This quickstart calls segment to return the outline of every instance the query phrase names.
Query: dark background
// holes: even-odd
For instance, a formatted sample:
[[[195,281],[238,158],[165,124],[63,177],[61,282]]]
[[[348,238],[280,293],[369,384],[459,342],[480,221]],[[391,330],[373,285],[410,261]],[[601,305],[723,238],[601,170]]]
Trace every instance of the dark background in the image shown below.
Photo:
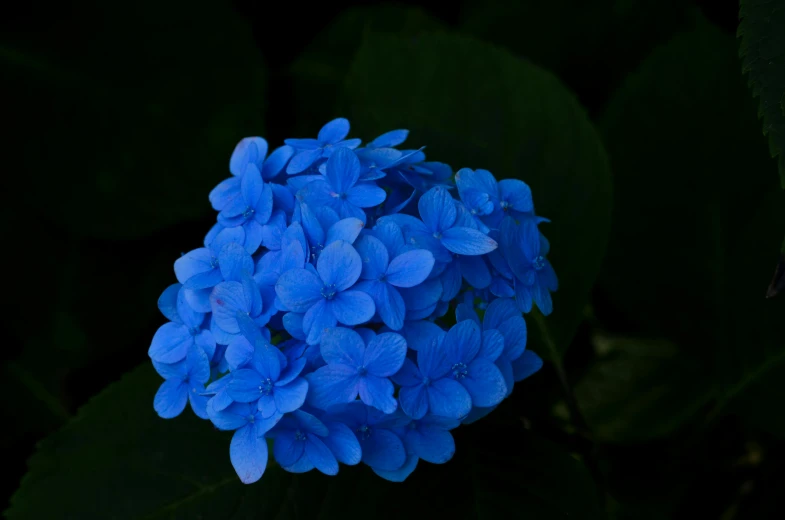
[[[254,47],[241,54],[224,54],[223,44],[233,36],[205,31],[202,41],[169,41],[164,30],[148,38],[141,21],[157,16],[153,8],[128,15],[112,5],[96,8],[88,3],[31,1],[3,8],[1,23],[4,96],[3,225],[5,288],[2,380],[7,390],[3,405],[3,466],[11,484],[2,489],[3,504],[12,496],[38,441],[64,424],[94,395],[145,360],[150,338],[163,321],[154,305],[161,290],[174,280],[171,265],[180,253],[198,246],[214,218],[205,201],[209,188],[224,177],[225,162],[234,143],[244,135],[264,135],[273,146],[284,138],[315,134],[321,124],[335,115],[338,87],[298,73],[297,60],[319,51],[326,40],[337,69],[353,60],[357,32],[342,39],[325,32],[350,9],[374,2],[321,2],[305,5],[237,0],[232,7],[252,29]],[[744,185],[760,186],[778,196],[775,161],[768,158],[750,91],[718,102],[723,114],[744,113],[737,121],[724,116],[710,119],[686,102],[672,118],[654,121],[626,144],[611,142],[614,133],[602,131],[615,180],[614,220],[644,211],[663,212],[659,228],[636,228],[652,237],[642,245],[614,226],[606,262],[591,296],[591,305],[563,361],[569,387],[575,387],[585,418],[569,420],[558,372],[549,364],[505,405],[536,425],[537,432],[582,457],[597,481],[610,514],[618,518],[696,518],[775,518],[785,512],[785,449],[782,402],[772,392],[744,395],[741,407],[762,409],[754,418],[735,413],[733,407],[714,417],[714,396],[684,408],[691,395],[680,383],[700,380],[704,371],[731,361],[711,357],[721,347],[708,332],[719,327],[719,314],[703,314],[705,278],[718,267],[714,258],[695,237],[713,233],[690,219],[712,196],[704,181],[741,191],[727,214],[743,213]],[[600,124],[616,91],[652,51],[704,17],[733,43],[738,23],[738,4],[731,1],[558,1],[551,8],[524,1],[520,7],[468,0],[462,2],[406,2],[398,6],[418,6],[440,25],[486,39],[555,73],[578,99],[594,122]],[[163,124],[155,110],[141,114],[133,110],[133,98],[151,91],[144,71],[186,65],[193,48],[213,67],[183,83],[156,89],[159,112],[174,111],[174,123]],[[755,265],[757,285],[751,291],[762,296],[776,261],[780,235],[753,240]],[[679,166],[682,152],[691,166],[665,190],[650,180],[659,166]],[[641,383],[642,402],[622,402],[636,390],[602,385],[605,376],[621,372]],[[222,74],[222,63],[253,63],[259,52],[266,68],[264,82],[252,74]],[[756,330],[736,329],[722,334],[735,345],[755,344],[773,322],[763,321]],[[215,164],[215,175],[192,179],[188,168],[176,173],[184,154],[194,164]],[[630,337],[634,345],[616,366],[602,355]],[[615,407],[607,410],[579,393],[594,384]],[[700,376],[689,366],[662,366],[661,359],[699,357]],[[715,49],[710,42],[708,54],[735,61],[738,44]],[[128,83],[106,94],[99,78],[115,76]],[[724,159],[729,142],[755,159]],[[205,106],[222,122],[207,130],[200,118]],[[103,37],[121,43],[104,52],[93,43]],[[738,62],[737,76],[715,78],[717,83],[745,82]],[[198,2],[183,15],[184,25],[202,12]],[[531,14],[531,22],[505,15],[510,8]],[[389,32],[397,18],[368,25]],[[99,170],[98,190],[81,180]],[[731,300],[726,311],[733,313],[748,302]],[[650,358],[648,344],[669,345]],[[739,276],[731,262],[720,278]],[[682,77],[668,79],[678,93]],[[686,192],[692,199],[676,202],[678,192]],[[612,12],[628,14],[605,24]],[[148,207],[169,206],[171,211],[148,211]],[[705,61],[698,48],[692,64]],[[155,169],[169,173],[160,183]],[[684,276],[673,283],[672,269]],[[373,17],[361,9],[356,18]]]

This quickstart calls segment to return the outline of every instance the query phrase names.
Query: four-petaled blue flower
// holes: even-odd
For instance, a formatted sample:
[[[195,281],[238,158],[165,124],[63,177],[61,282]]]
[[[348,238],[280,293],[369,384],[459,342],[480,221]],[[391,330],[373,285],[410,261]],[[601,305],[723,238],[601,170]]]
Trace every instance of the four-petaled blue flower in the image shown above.
[[[393,412],[397,407],[397,402],[393,396],[394,390],[393,384],[388,378],[400,370],[405,358],[407,350],[406,342],[401,335],[394,333],[384,333],[377,335],[366,328],[365,335],[369,337],[367,343],[355,330],[339,327],[326,330],[322,336],[320,349],[322,357],[327,364],[311,374],[308,379],[310,383],[309,404],[321,409],[325,409],[334,404],[350,402],[359,396],[364,403],[388,414]]]
[[[156,394],[154,400],[154,410],[163,418],[172,418],[178,416],[189,402],[196,415],[203,419],[207,418],[206,408],[207,398],[202,395],[204,387],[210,376],[210,369],[209,360],[204,350],[195,345],[191,345],[185,358],[177,363],[169,364],[154,362],[154,366],[159,374],[165,379]]]
[[[193,310],[187,303],[185,299],[185,290],[181,284],[173,284],[165,290],[159,299],[159,309],[171,321],[161,326],[156,332],[148,351],[148,355],[154,362],[163,363],[175,363],[185,359],[190,347],[196,345],[204,351],[209,360],[212,356],[216,348],[216,343],[211,332],[203,328],[205,320],[205,314]]]
[[[230,446],[230,460],[242,482],[251,483],[258,481],[262,476],[266,468],[268,459],[268,446],[264,435],[274,424],[273,420],[263,418],[261,413],[253,403],[233,403],[218,412],[212,405],[214,401],[210,400],[207,407],[208,416],[215,426],[222,430],[234,431]]]
[[[288,174],[297,174],[305,171],[321,158],[331,156],[338,150],[346,148],[353,149],[360,145],[360,139],[352,139],[344,140],[350,129],[349,121],[343,118],[337,118],[324,125],[318,133],[317,139],[286,139],[285,144],[291,146],[298,151],[289,163],[286,170]]]

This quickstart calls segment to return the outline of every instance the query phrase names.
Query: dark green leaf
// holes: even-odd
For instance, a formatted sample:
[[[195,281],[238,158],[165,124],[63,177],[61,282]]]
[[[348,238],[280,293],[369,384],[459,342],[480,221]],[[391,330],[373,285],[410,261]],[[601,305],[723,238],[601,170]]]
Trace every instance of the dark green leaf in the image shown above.
[[[777,262],[772,280],[767,291],[767,297],[773,297],[785,291],[785,242],[784,240],[781,250],[779,259]]]
[[[541,352],[554,359],[562,356],[582,318],[583,308],[604,254],[611,207],[610,177],[603,148],[584,112],[572,96],[554,76],[497,48],[469,38],[444,34],[433,34],[411,38],[371,35],[361,47],[347,80],[344,96],[345,112],[351,117],[356,129],[368,139],[393,128],[410,128],[411,134],[407,144],[412,147],[426,145],[429,160],[443,161],[455,167],[487,168],[499,178],[521,178],[531,186],[538,213],[553,220],[552,224],[543,225],[543,231],[551,241],[551,258],[560,280],[560,289],[554,296],[554,313],[530,328],[538,338]]]
[[[771,156],[777,159],[781,184],[785,189],[785,0],[740,0],[740,23],[738,32],[743,71],[749,74],[749,85],[754,96],[759,98],[759,116],[763,121],[763,133],[769,137],[769,147]]]
[[[352,7],[344,11],[327,27],[315,36],[299,58],[292,64],[290,72],[297,101],[294,106],[296,117],[295,129],[303,135],[312,135],[323,124],[338,115],[334,112],[336,99],[339,94],[354,57],[365,35],[382,33],[415,36],[426,31],[439,30],[443,25],[419,8],[401,6],[393,4],[379,4],[381,5]]]
[[[263,132],[264,80],[261,58],[248,29],[228,7],[215,3],[151,2],[82,4],[53,27],[41,26],[29,43],[13,41],[0,44],[0,55],[5,87],[15,102],[5,116],[7,125],[14,128],[14,175],[26,184],[18,191],[33,212],[40,213],[78,233],[106,237],[137,237],[178,222],[195,219],[211,211],[206,197],[210,189],[228,174],[228,159],[234,145],[242,137]]]
[[[759,370],[783,358],[785,327],[783,301],[764,299],[780,226],[785,219],[785,206],[772,176],[758,173],[774,170],[757,129],[757,120],[741,75],[733,39],[704,21],[694,30],[682,34],[653,52],[617,92],[601,122],[614,170],[616,209],[608,255],[601,279],[602,291],[622,314],[635,324],[640,334],[666,338],[702,359],[724,396],[735,395],[756,378]]]
[[[705,367],[698,361],[682,353],[669,342],[628,338],[611,338],[599,337],[594,340],[598,357],[575,386],[576,398],[596,440],[605,443],[620,443],[643,442],[670,434],[691,418],[712,396],[712,388]]]

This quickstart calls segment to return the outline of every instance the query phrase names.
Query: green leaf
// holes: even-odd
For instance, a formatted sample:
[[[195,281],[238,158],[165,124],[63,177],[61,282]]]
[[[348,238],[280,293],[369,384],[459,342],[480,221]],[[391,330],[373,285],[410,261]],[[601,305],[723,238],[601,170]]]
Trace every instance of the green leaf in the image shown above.
[[[711,372],[721,399],[740,392],[765,367],[779,362],[785,349],[785,326],[783,301],[764,299],[778,229],[785,218],[785,206],[773,176],[758,173],[774,170],[757,129],[755,110],[746,91],[732,37],[703,21],[693,30],[681,34],[652,53],[616,93],[601,123],[614,170],[615,214],[608,254],[599,286],[609,302],[635,326],[638,335],[665,338],[700,359]]]
[[[335,103],[355,55],[366,34],[395,34],[415,37],[423,32],[437,30],[443,27],[440,22],[428,16],[422,9],[392,4],[380,4],[372,6],[359,6],[346,9],[328,26],[312,38],[311,42],[291,66],[289,72],[293,80],[293,87],[297,103],[292,107],[296,114],[295,131],[303,135],[313,135],[323,123],[339,115],[334,112]]]
[[[371,510],[376,517],[391,519],[436,509],[454,519],[496,519],[501,511],[517,513],[531,519],[578,518],[600,518],[598,494],[584,466],[555,445],[523,429],[521,422],[501,423],[496,418],[456,431],[457,456],[443,466],[422,463],[404,484],[386,482],[365,467],[342,467],[337,478],[314,473],[292,476],[271,463],[258,484],[242,485],[229,462],[229,433],[216,431],[207,421],[201,421],[188,412],[173,420],[160,419],[152,410],[152,400],[160,379],[147,363],[103,391],[80,410],[77,416],[59,431],[42,441],[29,463],[29,470],[5,514],[9,520],[78,518],[82,519],[191,518],[230,519],[245,518],[366,518]]]
[[[356,129],[368,139],[393,128],[410,128],[409,147],[427,146],[428,159],[450,163],[456,171],[462,167],[490,169],[498,178],[520,178],[531,186],[538,213],[552,219],[552,224],[543,225],[543,232],[551,241],[551,260],[560,279],[560,290],[554,294],[554,312],[531,329],[545,355],[556,360],[565,352],[582,317],[584,306],[604,254],[610,219],[611,198],[610,177],[604,150],[595,131],[579,104],[553,75],[502,50],[470,38],[446,34],[433,34],[410,38],[370,34],[360,49],[347,79],[343,104]]]
[[[785,291],[785,242],[784,240],[780,253],[780,257],[775,268],[775,271],[768,289],[766,296],[770,298],[775,296]]]
[[[6,89],[15,101],[6,115],[6,124],[14,128],[14,174],[26,184],[18,192],[32,212],[37,212],[79,234],[113,238],[130,237],[135,238],[176,223],[209,215],[210,207],[206,197],[210,189],[228,175],[228,159],[238,139],[261,132],[264,103],[264,70],[249,29],[226,4],[195,4],[182,1],[161,3],[148,0],[129,4],[83,2],[54,26],[37,26],[29,44],[19,40],[0,42],[0,60]],[[46,120],[35,117],[46,113]]]
[[[112,385],[82,408],[76,417],[63,428],[40,443],[37,451],[29,461],[29,469],[6,514],[8,520],[78,518],[196,518],[247,518],[254,512],[265,518],[274,514],[285,498],[291,478],[275,466],[268,468],[261,484],[246,486],[240,482],[229,461],[229,438],[189,412],[174,420],[163,420],[153,412],[152,401],[160,379],[149,364],[145,364]]]
[[[623,443],[644,442],[671,434],[696,414],[714,394],[706,368],[699,361],[681,353],[677,347],[670,342],[631,338],[595,337],[595,348],[598,356],[575,386],[575,396],[596,441],[603,443]]]
[[[781,184],[785,190],[785,0],[740,0],[740,22],[737,35],[740,39],[740,47],[739,51],[742,61],[743,72],[749,74],[749,85],[754,97],[758,97],[760,101],[758,115],[763,119],[763,134],[768,135],[770,155],[777,160]]]

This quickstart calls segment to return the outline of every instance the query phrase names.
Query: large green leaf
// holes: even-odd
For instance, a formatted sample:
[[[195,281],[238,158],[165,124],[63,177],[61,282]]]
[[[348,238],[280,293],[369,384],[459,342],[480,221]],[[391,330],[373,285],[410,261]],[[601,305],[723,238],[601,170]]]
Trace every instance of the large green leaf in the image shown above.
[[[773,176],[758,173],[774,170],[757,129],[755,110],[746,91],[732,37],[703,21],[694,30],[681,34],[652,53],[616,93],[601,123],[614,170],[615,214],[608,255],[601,277],[601,288],[608,301],[644,335],[666,338],[699,358],[716,377],[721,396],[740,392],[763,368],[779,361],[785,348],[785,324],[782,301],[764,299],[770,276],[771,252],[778,248],[776,229],[785,219],[785,207]]]
[[[27,43],[18,38],[0,42],[0,56],[5,88],[14,101],[4,115],[5,124],[14,130],[13,175],[23,183],[18,192],[32,212],[40,213],[78,233],[106,237],[137,237],[180,221],[195,219],[209,212],[208,191],[228,174],[228,157],[239,138],[261,132],[264,103],[264,70],[249,29],[228,6],[220,3],[159,2],[147,1],[128,3],[81,2],[53,26],[35,25]]]
[[[598,494],[584,466],[553,444],[523,430],[520,422],[487,421],[458,430],[456,459],[440,467],[422,463],[404,484],[387,483],[364,467],[343,467],[336,478],[319,474],[291,475],[270,463],[260,483],[243,486],[229,463],[229,437],[187,412],[174,420],[161,420],[152,410],[152,399],[160,379],[146,363],[90,401],[64,428],[43,441],[29,463],[30,469],[6,514],[9,520],[35,519],[174,518],[232,519],[247,518],[366,518],[371,510],[377,518],[399,518],[403,515],[438,511],[458,519],[493,519],[501,510],[535,519],[572,518],[599,518]]]
[[[415,37],[423,32],[441,29],[443,25],[419,8],[382,3],[377,5],[351,7],[342,12],[325,28],[313,37],[310,43],[291,66],[289,72],[293,81],[292,85],[297,101],[293,109],[296,115],[294,130],[302,135],[311,135],[323,124],[336,116],[335,101],[340,92],[355,55],[363,40],[364,35],[385,33]]]
[[[553,220],[542,228],[551,241],[551,259],[559,277],[560,289],[554,296],[554,315],[536,320],[530,328],[538,339],[540,351],[552,358],[559,358],[570,342],[583,313],[584,306],[604,254],[610,218],[611,197],[610,178],[605,154],[596,132],[578,103],[553,75],[502,50],[470,38],[445,34],[433,34],[410,38],[370,35],[359,51],[348,77],[343,99],[345,112],[367,139],[393,128],[410,128],[409,146],[427,146],[428,159],[446,162],[454,167],[487,168],[499,178],[521,178],[532,187],[537,212]]]
[[[602,338],[594,339],[598,356],[575,386],[576,398],[596,441],[606,443],[622,443],[643,442],[670,434],[699,411],[713,395],[708,372],[699,361],[681,353],[677,347],[669,342],[631,338]]]
[[[755,97],[759,97],[759,116],[763,121],[763,133],[768,136],[771,156],[777,159],[781,185],[785,189],[785,0],[740,0],[740,24],[738,30],[743,71],[749,75],[749,85]]]

